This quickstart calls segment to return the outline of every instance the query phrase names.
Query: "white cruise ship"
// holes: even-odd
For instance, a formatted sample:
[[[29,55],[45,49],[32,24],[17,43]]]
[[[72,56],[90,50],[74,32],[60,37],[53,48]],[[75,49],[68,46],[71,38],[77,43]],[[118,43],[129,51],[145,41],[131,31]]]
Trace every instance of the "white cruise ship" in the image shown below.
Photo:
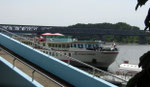
[[[110,47],[105,47],[102,41],[98,40],[94,41],[79,41],[76,39],[74,39],[70,36],[66,36],[62,34],[58,33],[53,33],[55,34],[49,33],[43,33],[45,34],[41,34],[41,35],[38,39],[34,40],[37,41],[40,45],[45,46],[52,49],[51,50],[57,51],[55,52],[49,52],[48,50],[40,49],[41,50],[46,53],[59,59],[66,62],[69,61],[66,57],[67,56],[74,58],[81,61],[97,67],[102,68],[106,70],[110,64],[111,64],[115,61],[116,57],[118,54],[118,50],[115,46],[115,44]],[[79,64],[73,61],[70,61],[71,64],[75,65],[80,66]],[[38,48],[37,46],[36,48]],[[59,54],[60,53],[62,54]],[[63,56],[64,55],[66,56]]]

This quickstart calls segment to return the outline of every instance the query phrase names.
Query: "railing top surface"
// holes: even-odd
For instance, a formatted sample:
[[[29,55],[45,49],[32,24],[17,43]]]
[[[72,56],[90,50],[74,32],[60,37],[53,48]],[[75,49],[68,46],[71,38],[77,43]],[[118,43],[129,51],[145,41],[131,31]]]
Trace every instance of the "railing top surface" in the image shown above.
[[[30,65],[19,58],[13,55],[4,49],[2,48],[0,48],[1,49],[8,54],[14,58],[13,62],[14,61],[16,60],[16,59],[20,62],[28,67],[33,70],[37,72],[47,78],[61,87],[64,87],[62,84],[51,78],[42,72]],[[15,67],[15,64],[14,65]]]
[[[10,77],[13,77],[17,75],[14,75],[14,73],[11,72],[11,70],[13,71],[15,71],[16,74],[18,74],[18,76],[14,79],[13,84],[11,83],[10,84],[8,83],[9,81],[8,82],[5,82],[0,85],[4,85],[4,86],[10,86],[10,85],[13,85],[13,86],[18,86],[17,84],[14,84],[20,82],[19,85],[21,82],[16,80],[17,78],[20,78],[21,75],[21,79],[23,77],[24,79],[21,80],[22,81],[22,80],[29,80],[27,81],[28,83],[32,83],[34,85],[34,87],[44,87],[44,86],[35,80],[34,81],[31,81],[31,77],[27,75],[26,73],[23,72],[18,68],[17,67],[13,67],[13,65],[4,58],[0,56],[0,61],[3,62],[7,67],[11,68],[11,70],[10,69],[3,72],[9,71],[9,73],[8,74],[6,74],[6,77],[8,74],[14,75],[14,76],[10,76]],[[9,77],[5,79],[9,79],[10,81],[11,79],[9,79]],[[0,79],[3,79],[3,78],[0,78]],[[6,81],[6,80],[3,80]],[[15,81],[17,81],[15,82]],[[30,85],[30,86],[32,86]],[[6,68],[6,67],[5,67]],[[5,76],[5,75],[4,75]],[[19,77],[18,77],[19,76]],[[3,82],[3,81],[2,81]],[[24,81],[23,81],[24,82]],[[23,84],[22,85],[23,85]],[[29,86],[29,85],[28,85]]]

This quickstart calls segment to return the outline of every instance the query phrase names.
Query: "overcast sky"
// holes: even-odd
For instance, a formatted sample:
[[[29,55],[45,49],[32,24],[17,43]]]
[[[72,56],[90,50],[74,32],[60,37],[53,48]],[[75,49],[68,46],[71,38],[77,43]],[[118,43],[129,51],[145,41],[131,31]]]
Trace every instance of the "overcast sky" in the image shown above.
[[[14,24],[33,25],[39,25],[58,26],[65,26],[72,25],[78,23],[101,23],[105,22],[114,23],[121,22],[125,22],[131,25],[140,27],[142,29],[144,28],[144,24],[143,22],[147,13],[150,3],[148,3],[137,11],[135,11],[135,6],[137,2],[137,0],[0,0],[0,24]]]

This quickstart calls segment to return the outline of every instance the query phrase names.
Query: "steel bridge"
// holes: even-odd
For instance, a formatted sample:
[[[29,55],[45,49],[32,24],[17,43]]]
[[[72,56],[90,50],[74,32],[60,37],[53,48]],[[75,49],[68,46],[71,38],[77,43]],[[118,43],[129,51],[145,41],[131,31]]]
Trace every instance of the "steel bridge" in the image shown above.
[[[146,32],[142,30],[124,30],[108,29],[92,28],[73,28],[69,27],[55,26],[42,26],[26,25],[16,25],[4,24],[0,24],[0,27],[4,28],[9,31],[12,32],[27,33],[34,33],[39,34],[47,32],[56,33],[60,32],[59,33],[67,34],[71,35],[72,34],[87,34],[94,35],[92,34],[96,35],[94,34],[99,35],[113,35],[128,36],[150,36],[150,33],[148,32]]]

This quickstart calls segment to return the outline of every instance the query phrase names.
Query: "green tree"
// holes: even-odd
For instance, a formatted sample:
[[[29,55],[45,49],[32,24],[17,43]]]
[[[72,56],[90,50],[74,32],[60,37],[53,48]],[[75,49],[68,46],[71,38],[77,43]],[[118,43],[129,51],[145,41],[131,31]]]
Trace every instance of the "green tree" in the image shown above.
[[[106,42],[110,42],[114,41],[114,35],[107,35],[105,36],[106,40],[105,38]]]
[[[150,45],[150,36],[149,37],[148,35],[147,40]]]
[[[138,66],[141,67],[142,67],[142,71],[138,73],[132,78],[129,80],[126,87],[150,87],[150,81],[149,83],[150,79],[150,57],[149,59],[150,55],[150,51],[148,51],[148,52],[144,54],[144,55],[140,57],[140,62]]]
[[[126,87],[150,87],[150,81],[149,83],[150,79],[150,51],[148,51],[148,52],[144,54],[144,55],[140,57],[140,60],[139,67],[142,67],[142,71],[136,74],[134,77],[129,80]],[[150,8],[147,15],[147,16],[145,20],[145,29],[144,29],[145,31],[148,27],[150,31]],[[137,10],[138,7],[143,5],[149,0],[138,0],[138,2],[135,9]]]
[[[94,28],[105,29],[115,29],[119,30],[117,29],[124,30],[139,30],[140,28],[136,26],[132,26],[126,23],[122,22],[119,22],[115,24],[109,23],[99,23],[93,24],[89,23],[91,24],[86,24],[80,23],[73,25],[67,27],[76,28],[88,28],[86,29],[90,28]]]
[[[144,29],[145,31],[148,27],[150,31],[150,8],[144,22],[145,24],[145,29]],[[136,11],[140,5],[141,8],[142,5],[146,5],[144,4],[149,0],[137,0],[138,2],[135,9]]]

